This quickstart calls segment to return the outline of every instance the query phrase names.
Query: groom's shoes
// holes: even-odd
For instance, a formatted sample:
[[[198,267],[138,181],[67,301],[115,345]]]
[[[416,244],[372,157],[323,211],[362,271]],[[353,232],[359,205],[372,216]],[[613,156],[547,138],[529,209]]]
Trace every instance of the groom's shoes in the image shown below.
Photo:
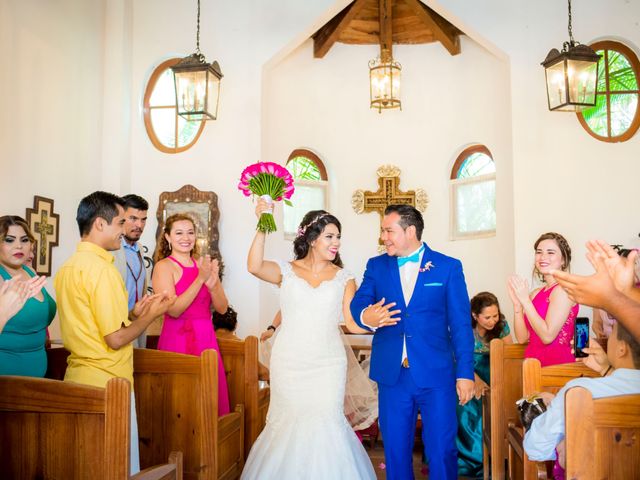
[[[407,368],[409,368],[409,365],[408,358],[405,357],[402,361],[402,367]]]

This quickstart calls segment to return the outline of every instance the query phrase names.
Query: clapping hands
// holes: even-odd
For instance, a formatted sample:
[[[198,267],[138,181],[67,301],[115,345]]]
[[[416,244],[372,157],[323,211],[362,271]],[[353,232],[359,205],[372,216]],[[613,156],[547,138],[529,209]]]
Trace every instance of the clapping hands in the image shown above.
[[[219,283],[219,261],[216,259],[212,259],[210,255],[207,254],[199,258],[196,263],[199,271],[198,275],[208,289],[211,290]]]
[[[16,314],[24,305],[28,299],[33,297],[38,294],[46,282],[46,277],[42,276],[37,276],[26,280],[15,278],[2,282],[0,286],[0,311],[6,314],[9,318]]]
[[[150,295],[146,295],[139,301],[135,305],[132,311],[134,318],[138,318],[145,316],[155,318],[164,314],[175,302],[177,297],[175,295],[169,296],[166,292]]]
[[[520,308],[529,298],[529,291],[530,289],[528,281],[517,275],[512,275],[508,280],[508,292],[511,299],[516,309]]]

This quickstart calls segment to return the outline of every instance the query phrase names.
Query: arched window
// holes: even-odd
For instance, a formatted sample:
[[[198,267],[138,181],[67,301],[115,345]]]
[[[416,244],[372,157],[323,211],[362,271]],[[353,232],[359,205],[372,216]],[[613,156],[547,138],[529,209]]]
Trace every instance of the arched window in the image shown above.
[[[285,238],[294,239],[301,220],[308,211],[321,209],[328,210],[328,180],[325,166],[318,156],[309,150],[297,149],[292,152],[287,161],[286,166],[294,178],[296,190],[292,199],[293,206],[284,205],[284,230]]]
[[[495,235],[496,226],[495,163],[489,150],[484,145],[474,145],[463,150],[457,158],[451,171],[450,184],[451,210],[451,239],[477,238]]]
[[[162,63],[154,70],[149,80],[145,91],[143,107],[145,128],[152,143],[158,150],[167,153],[180,153],[190,148],[198,139],[204,127],[205,121],[197,121],[189,122],[177,114],[173,74],[170,67],[179,62],[180,58],[173,58]]]
[[[598,83],[596,101],[596,106],[576,114],[581,124],[590,135],[602,141],[609,142],[619,142],[626,141],[634,135],[640,125],[640,112],[638,107],[640,63],[636,54],[628,47],[621,43],[613,41],[594,42],[591,47],[601,56],[598,67]]]

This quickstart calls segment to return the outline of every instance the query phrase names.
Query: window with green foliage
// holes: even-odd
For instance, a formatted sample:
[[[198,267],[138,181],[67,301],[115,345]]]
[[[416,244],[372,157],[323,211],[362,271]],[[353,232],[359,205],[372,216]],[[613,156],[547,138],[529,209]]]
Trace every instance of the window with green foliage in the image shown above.
[[[451,173],[450,180],[451,214],[451,239],[457,239],[477,238],[495,235],[496,226],[495,163],[489,150],[484,145],[474,145],[463,150],[454,163]]]
[[[595,43],[590,46],[601,56],[598,67],[598,81],[596,101],[596,106],[578,113],[578,118],[583,127],[594,137],[600,140],[610,142],[617,142],[626,141],[634,135],[640,124],[640,116],[638,100],[640,94],[639,83],[640,64],[637,55],[629,48],[621,43],[613,41],[604,41]]]
[[[153,145],[161,151],[168,153],[177,153],[187,150],[196,142],[204,127],[204,121],[187,121],[177,114],[173,73],[171,69],[180,59],[176,58],[165,61],[153,71],[146,88],[144,99],[144,122],[147,133]]]
[[[309,150],[297,149],[289,157],[286,166],[294,178],[295,191],[291,200],[292,206],[284,205],[284,230],[285,238],[294,239],[300,222],[306,213],[312,210],[328,210],[328,186],[326,168],[318,156]]]

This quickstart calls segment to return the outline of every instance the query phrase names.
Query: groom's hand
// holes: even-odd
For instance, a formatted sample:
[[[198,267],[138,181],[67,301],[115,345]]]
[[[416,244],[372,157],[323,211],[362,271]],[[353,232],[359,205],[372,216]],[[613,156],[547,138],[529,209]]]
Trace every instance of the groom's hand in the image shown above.
[[[390,309],[396,305],[395,301],[384,305],[385,299],[383,297],[380,301],[368,307],[363,311],[362,318],[362,322],[366,325],[373,328],[377,328],[396,325],[401,319],[393,316],[401,312],[398,310],[392,310]]]
[[[475,389],[475,384],[473,380],[461,378],[457,379],[456,386],[457,393],[459,398],[459,404],[464,405],[473,398]]]

